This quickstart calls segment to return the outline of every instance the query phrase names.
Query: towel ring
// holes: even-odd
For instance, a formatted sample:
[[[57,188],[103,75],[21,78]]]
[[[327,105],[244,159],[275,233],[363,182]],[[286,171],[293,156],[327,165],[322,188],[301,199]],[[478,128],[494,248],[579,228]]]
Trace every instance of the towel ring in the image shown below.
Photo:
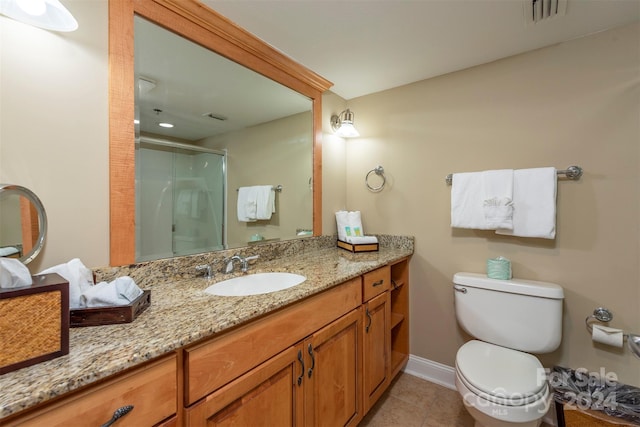
[[[378,165],[373,169],[368,172],[365,178],[365,183],[368,189],[374,192],[376,192],[381,191],[384,187],[386,183],[386,178],[384,175],[384,169],[382,166]],[[375,187],[371,186],[369,183],[369,178],[372,173],[374,173],[382,178],[382,182],[379,186]]]

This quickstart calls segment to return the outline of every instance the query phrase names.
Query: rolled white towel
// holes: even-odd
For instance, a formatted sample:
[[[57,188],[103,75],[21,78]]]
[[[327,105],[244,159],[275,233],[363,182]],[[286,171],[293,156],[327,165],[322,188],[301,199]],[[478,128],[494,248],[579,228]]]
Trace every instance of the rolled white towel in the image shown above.
[[[111,282],[101,282],[91,287],[81,295],[81,301],[87,307],[97,307],[120,306],[127,305],[141,295],[143,292],[135,283],[131,277],[123,276]]]

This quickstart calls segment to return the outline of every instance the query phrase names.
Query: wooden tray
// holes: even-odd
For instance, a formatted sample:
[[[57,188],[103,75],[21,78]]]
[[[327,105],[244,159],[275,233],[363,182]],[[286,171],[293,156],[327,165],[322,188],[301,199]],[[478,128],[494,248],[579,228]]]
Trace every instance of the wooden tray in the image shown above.
[[[96,326],[113,324],[130,323],[142,313],[151,303],[150,290],[145,290],[139,297],[128,305],[124,306],[87,308],[81,309],[74,309],[70,311],[70,327],[75,327]]]
[[[337,245],[338,247],[349,251],[354,253],[363,252],[373,252],[379,250],[379,243],[361,244],[353,244],[339,240],[337,240]]]

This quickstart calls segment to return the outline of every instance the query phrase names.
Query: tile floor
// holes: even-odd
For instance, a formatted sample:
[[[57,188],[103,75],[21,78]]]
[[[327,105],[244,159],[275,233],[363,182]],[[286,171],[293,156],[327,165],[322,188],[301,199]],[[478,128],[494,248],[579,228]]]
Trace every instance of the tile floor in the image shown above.
[[[430,382],[405,373],[400,373],[385,393],[360,423],[358,427],[474,427],[474,420],[467,412],[461,399],[456,391]],[[541,427],[551,427],[543,423]]]

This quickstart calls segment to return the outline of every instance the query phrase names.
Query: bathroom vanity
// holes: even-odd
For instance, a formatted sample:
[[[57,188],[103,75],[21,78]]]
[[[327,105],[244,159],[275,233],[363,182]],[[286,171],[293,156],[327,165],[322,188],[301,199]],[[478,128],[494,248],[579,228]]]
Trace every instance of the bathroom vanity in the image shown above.
[[[382,247],[378,253],[354,254],[335,248],[309,248],[291,256],[257,263],[249,272],[286,271],[304,275],[308,279],[298,286],[274,293],[241,297],[208,296],[204,291],[209,285],[229,277],[175,279],[141,286],[152,291],[152,304],[139,318],[129,324],[72,329],[69,355],[0,376],[0,425],[101,425],[110,419],[116,409],[132,404],[133,409],[118,421],[118,425],[246,425],[258,418],[271,425],[356,425],[384,391],[408,359],[408,263],[414,248],[412,238],[408,244]]]

